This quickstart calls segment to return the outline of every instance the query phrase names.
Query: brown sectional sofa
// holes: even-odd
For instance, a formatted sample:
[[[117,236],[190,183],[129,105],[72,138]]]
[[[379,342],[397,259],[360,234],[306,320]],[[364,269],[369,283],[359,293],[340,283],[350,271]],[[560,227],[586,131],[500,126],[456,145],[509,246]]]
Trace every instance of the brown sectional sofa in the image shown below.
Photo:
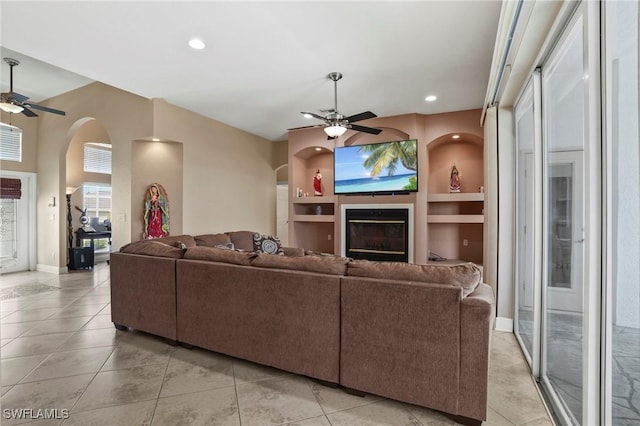
[[[479,271],[474,265],[440,266],[354,261],[336,256],[305,255],[302,249],[285,249],[286,257],[211,247],[231,240],[237,248],[250,249],[247,232],[193,236],[132,243],[111,256],[112,321],[120,328],[130,327],[185,344],[196,346],[341,385],[352,391],[367,392],[443,411],[466,423],[480,423],[486,416],[490,332],[494,317],[494,296],[490,287],[482,283]]]

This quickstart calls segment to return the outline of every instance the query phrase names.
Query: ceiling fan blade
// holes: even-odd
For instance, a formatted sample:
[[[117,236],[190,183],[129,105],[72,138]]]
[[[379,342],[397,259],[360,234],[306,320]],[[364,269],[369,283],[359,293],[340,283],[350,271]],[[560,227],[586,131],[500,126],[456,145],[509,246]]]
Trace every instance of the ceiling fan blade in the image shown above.
[[[30,98],[28,98],[28,97],[15,92],[10,92],[6,93],[2,93],[2,98],[14,100],[18,102],[23,102]]]
[[[29,103],[24,105],[24,106],[38,110],[46,112],[48,112],[60,115],[65,115],[67,114],[63,111],[43,106]]]
[[[347,117],[344,119],[351,123],[377,117],[377,115],[370,111],[365,111],[367,112],[364,112]]]
[[[362,126],[354,124],[350,124],[349,127],[353,130],[366,133],[377,135],[381,133],[383,129],[379,129],[368,127]]]
[[[299,127],[286,129],[289,131],[305,129],[321,127],[325,127],[325,125],[323,124],[319,124],[315,125],[303,126]]]
[[[319,119],[323,121],[326,121],[325,117],[319,115],[314,113],[306,112],[301,112],[301,114],[308,115],[309,115],[315,118]]]
[[[22,108],[25,108],[21,111],[22,113],[23,114],[28,117],[37,117],[38,115],[29,109],[25,107]]]

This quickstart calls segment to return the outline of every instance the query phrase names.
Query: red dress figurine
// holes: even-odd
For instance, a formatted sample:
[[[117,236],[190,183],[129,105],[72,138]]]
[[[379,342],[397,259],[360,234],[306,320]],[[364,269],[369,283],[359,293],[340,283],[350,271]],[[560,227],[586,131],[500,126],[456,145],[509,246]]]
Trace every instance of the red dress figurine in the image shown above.
[[[323,196],[322,187],[321,179],[322,181],[322,176],[319,169],[316,169],[316,172],[313,180],[314,194],[316,196]]]

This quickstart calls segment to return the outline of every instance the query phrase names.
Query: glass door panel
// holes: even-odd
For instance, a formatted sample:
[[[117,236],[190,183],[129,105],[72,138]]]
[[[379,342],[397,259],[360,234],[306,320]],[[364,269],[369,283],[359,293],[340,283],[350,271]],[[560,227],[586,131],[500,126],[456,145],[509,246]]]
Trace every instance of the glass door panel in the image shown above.
[[[606,350],[605,423],[617,425],[640,425],[640,260],[640,191],[639,102],[639,34],[640,10],[638,2],[605,2],[606,25],[606,62],[607,158],[607,209],[607,266],[607,287]]]
[[[539,275],[536,264],[536,242],[539,231],[535,221],[537,206],[541,200],[536,200],[535,183],[539,176],[536,158],[540,156],[539,129],[539,113],[535,110],[539,97],[539,73],[535,72],[515,106],[516,147],[516,242],[516,283],[516,296],[517,306],[515,326],[515,332],[523,348],[527,359],[535,375],[538,375],[537,366],[539,347],[538,334],[539,324]]]
[[[585,57],[584,50],[583,17],[578,13],[570,23],[543,70],[543,104],[545,129],[543,187],[543,248],[543,280],[544,286],[542,356],[541,380],[558,407],[571,421],[580,424],[582,420],[583,405],[583,335],[584,325],[582,272],[584,264],[583,260],[585,192],[583,170],[586,128],[585,118],[586,110]]]

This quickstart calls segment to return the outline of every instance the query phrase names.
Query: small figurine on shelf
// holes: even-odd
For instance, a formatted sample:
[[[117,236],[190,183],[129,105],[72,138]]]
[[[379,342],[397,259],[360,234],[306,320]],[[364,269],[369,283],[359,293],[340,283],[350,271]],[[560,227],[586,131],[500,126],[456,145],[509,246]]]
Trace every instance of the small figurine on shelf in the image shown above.
[[[322,176],[319,169],[316,169],[316,171],[313,180],[314,196],[321,196],[323,195],[322,188]]]
[[[450,177],[450,185],[449,192],[452,193],[459,193],[461,189],[461,176],[455,164],[454,164],[451,170]]]

